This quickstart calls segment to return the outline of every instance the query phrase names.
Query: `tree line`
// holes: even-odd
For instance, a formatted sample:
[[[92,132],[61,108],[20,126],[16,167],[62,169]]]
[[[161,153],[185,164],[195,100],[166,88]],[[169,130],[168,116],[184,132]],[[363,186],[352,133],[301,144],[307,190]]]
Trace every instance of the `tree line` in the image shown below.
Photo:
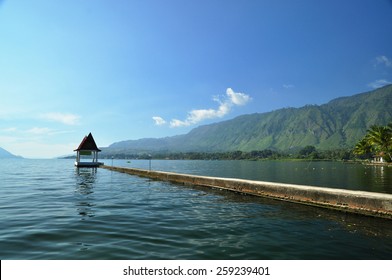
[[[266,160],[291,159],[314,160],[351,160],[355,158],[351,150],[344,149],[326,150],[318,150],[313,146],[306,146],[304,148],[286,152],[268,149],[262,150],[256,150],[248,152],[242,151],[212,152],[158,152],[133,154],[125,153],[108,154],[102,157],[105,158],[110,158],[113,156],[114,158],[131,159],[152,159],[187,160]]]

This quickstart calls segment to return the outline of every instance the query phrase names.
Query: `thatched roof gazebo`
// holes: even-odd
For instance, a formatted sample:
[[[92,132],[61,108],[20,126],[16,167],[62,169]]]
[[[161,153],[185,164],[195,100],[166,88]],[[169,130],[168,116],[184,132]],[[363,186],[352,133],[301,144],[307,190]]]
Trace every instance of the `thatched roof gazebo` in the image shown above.
[[[76,160],[75,162],[75,166],[80,167],[97,167],[104,164],[98,161],[98,152],[102,152],[101,151],[97,146],[93,137],[91,133],[89,133],[89,135],[84,137],[78,148],[73,151],[77,152]],[[81,161],[82,156],[83,157],[85,156],[89,157],[92,161]]]

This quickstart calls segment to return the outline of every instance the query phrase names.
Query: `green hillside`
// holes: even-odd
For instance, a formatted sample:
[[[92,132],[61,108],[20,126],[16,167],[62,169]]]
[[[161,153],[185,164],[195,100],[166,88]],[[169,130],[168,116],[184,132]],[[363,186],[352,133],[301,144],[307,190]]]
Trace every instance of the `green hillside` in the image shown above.
[[[184,135],[155,139],[149,139],[131,140],[115,143],[105,149],[103,153],[133,153],[158,151],[179,152],[187,152],[191,151],[202,152],[233,151],[237,150],[246,151],[270,149],[283,150],[296,149],[311,145],[319,149],[325,149],[352,148],[365,134],[367,129],[374,124],[384,125],[392,121],[392,84],[376,90],[351,96],[335,99],[324,105],[309,105],[299,108],[286,108],[265,113],[258,113],[240,116],[231,120],[197,127]]]

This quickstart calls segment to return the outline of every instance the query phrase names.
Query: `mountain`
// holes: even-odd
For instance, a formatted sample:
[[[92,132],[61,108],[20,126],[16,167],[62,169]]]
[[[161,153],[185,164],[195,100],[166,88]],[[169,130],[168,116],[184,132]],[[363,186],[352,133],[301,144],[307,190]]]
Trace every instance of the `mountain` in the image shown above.
[[[22,158],[19,156],[13,155],[13,154],[4,149],[0,147],[0,159],[7,158],[7,159],[12,158]]]
[[[270,149],[285,150],[300,148],[311,145],[319,149],[351,148],[366,134],[366,130],[373,124],[384,125],[392,121],[392,84],[373,91],[335,99],[323,105],[309,105],[299,108],[285,108],[265,113],[257,113],[246,115],[242,115],[233,119],[212,124],[200,126],[192,130],[187,134],[163,138],[152,138],[117,142],[104,149],[103,154],[136,153],[164,151],[175,152],[202,152],[233,151],[237,150],[246,151]]]

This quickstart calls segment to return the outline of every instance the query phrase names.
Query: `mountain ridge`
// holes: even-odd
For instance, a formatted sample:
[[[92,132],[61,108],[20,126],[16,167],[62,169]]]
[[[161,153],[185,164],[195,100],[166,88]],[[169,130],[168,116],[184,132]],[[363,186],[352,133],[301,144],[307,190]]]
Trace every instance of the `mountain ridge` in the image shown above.
[[[277,150],[288,150],[312,145],[319,149],[352,148],[365,134],[367,129],[374,124],[383,125],[392,121],[392,84],[375,90],[348,96],[336,98],[322,105],[307,105],[297,108],[290,107],[274,110],[269,112],[241,115],[232,119],[196,127],[186,134],[160,138],[146,138],[135,140],[128,140],[117,142],[104,149],[104,153],[131,153],[154,152],[210,152],[233,151],[237,150],[246,151],[270,149]]]
[[[18,158],[23,158],[20,156],[15,155],[4,149],[0,147],[0,159]]]

